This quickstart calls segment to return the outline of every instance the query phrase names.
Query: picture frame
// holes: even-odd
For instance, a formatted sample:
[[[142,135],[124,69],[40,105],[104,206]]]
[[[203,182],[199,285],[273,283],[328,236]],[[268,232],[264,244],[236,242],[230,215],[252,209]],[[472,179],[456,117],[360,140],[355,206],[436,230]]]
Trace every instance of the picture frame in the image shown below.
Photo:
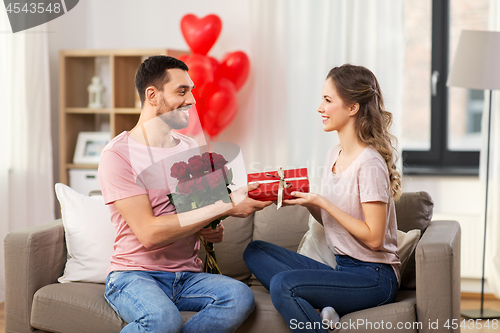
[[[74,164],[98,164],[100,157],[102,151],[105,146],[111,139],[111,132],[80,132],[78,135],[73,161]]]

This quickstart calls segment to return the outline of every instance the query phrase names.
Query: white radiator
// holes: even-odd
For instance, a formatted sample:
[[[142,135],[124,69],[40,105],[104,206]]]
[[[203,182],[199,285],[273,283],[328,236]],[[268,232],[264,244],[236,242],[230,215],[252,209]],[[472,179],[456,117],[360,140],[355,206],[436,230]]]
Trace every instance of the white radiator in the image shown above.
[[[432,220],[455,220],[459,222],[461,226],[461,278],[481,278],[482,271],[483,251],[484,222],[481,218],[481,216],[460,214],[439,214],[435,213]]]

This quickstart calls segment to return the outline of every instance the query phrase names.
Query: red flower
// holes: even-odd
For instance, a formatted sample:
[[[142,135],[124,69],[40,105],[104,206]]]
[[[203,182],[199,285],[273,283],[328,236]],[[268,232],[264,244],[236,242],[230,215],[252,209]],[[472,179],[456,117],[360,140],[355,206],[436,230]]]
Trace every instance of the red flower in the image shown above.
[[[199,176],[201,177],[194,178],[193,181],[194,186],[196,189],[196,190],[200,191],[204,190],[207,186],[207,181],[205,176]]]
[[[186,162],[177,162],[179,163],[174,163],[171,168],[171,174],[170,172],[171,177],[175,178],[180,180],[181,179],[189,178],[188,165]]]
[[[212,171],[211,166],[211,160],[210,153],[206,152],[201,155],[202,159],[204,162],[206,166],[208,171]]]
[[[207,165],[209,170],[213,170],[221,169],[227,162],[227,160],[220,154],[206,152],[202,154],[202,158],[203,160]],[[212,168],[213,165],[213,169]]]
[[[192,193],[196,190],[196,187],[194,185],[193,180],[189,179],[181,179],[178,184],[179,189],[179,193],[183,195],[188,195]]]
[[[221,184],[225,182],[224,175],[223,177],[222,172],[216,171],[217,172],[212,172],[207,174],[206,176],[208,185],[212,188],[215,188]]]
[[[194,176],[199,176],[203,175],[206,170],[207,172],[207,168],[201,156],[199,155],[195,155],[188,160],[188,169],[190,173]]]
[[[215,169],[219,169],[224,167],[227,163],[228,162],[222,155],[214,153],[212,157],[215,168]]]

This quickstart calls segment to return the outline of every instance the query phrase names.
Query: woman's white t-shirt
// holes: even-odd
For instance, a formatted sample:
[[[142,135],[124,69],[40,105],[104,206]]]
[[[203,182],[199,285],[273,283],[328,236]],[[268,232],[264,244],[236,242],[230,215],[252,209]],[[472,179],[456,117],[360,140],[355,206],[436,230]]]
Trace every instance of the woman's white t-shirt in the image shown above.
[[[391,192],[388,169],[384,159],[373,147],[369,146],[362,151],[349,167],[338,173],[333,173],[332,168],[336,162],[341,150],[340,144],[330,149],[325,160],[325,166],[322,179],[321,194],[346,213],[355,218],[365,221],[362,203],[371,202],[382,202],[387,203],[386,231],[382,246],[378,251],[374,251],[352,235],[337,221],[324,210],[320,210],[328,246],[335,255],[347,255],[359,260],[367,262],[391,264],[400,282],[400,260],[397,253],[397,225],[394,202]]]

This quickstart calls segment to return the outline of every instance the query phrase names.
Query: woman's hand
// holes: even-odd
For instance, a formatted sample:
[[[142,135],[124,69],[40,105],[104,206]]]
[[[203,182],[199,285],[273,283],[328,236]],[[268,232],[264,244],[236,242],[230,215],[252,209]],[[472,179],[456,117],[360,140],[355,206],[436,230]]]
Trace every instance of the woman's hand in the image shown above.
[[[297,197],[293,199],[283,200],[284,205],[296,205],[296,204],[309,208],[311,208],[315,206],[317,207],[321,207],[321,203],[324,198],[320,195],[315,193],[304,193],[295,191],[290,194],[294,196]]]
[[[324,205],[326,199],[320,195],[315,193],[304,193],[295,191],[290,194],[297,197],[293,199],[283,200],[283,206],[288,205],[297,205],[295,204],[301,205],[307,208],[312,216],[321,224],[323,225],[321,214],[321,208],[325,208],[321,205]]]
[[[223,241],[224,233],[224,227],[222,223],[223,222],[219,223],[216,229],[208,228],[204,228],[199,231],[198,230],[198,234],[204,238],[207,242],[215,243],[219,243]]]

